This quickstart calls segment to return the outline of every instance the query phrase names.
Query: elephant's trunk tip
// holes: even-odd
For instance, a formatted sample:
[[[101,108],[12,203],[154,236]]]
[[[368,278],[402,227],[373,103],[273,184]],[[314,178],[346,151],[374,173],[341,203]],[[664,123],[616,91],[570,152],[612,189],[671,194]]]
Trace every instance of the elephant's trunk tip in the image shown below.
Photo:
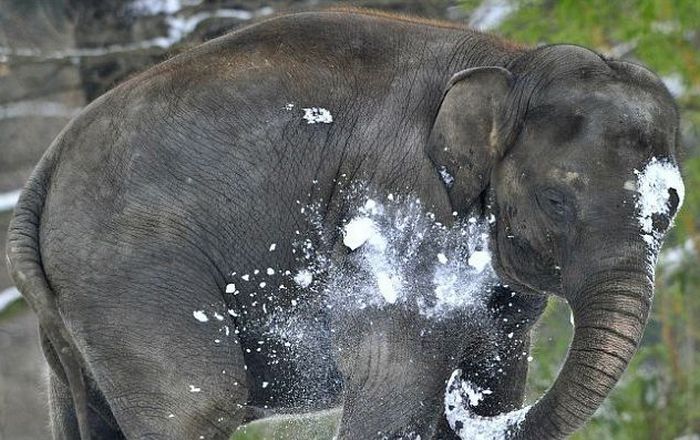
[[[452,374],[447,383],[444,400],[446,418],[450,427],[462,440],[471,439],[469,440],[506,439],[511,434],[517,431],[519,426],[525,418],[531,406],[493,417],[482,417],[475,414],[471,409],[479,405],[486,395],[491,394],[491,390],[483,389],[468,381],[461,378],[462,371],[458,368]]]

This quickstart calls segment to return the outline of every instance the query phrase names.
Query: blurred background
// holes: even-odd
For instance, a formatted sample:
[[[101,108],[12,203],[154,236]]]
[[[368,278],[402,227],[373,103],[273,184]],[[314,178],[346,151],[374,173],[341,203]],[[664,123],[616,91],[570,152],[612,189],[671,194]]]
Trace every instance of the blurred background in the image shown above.
[[[582,44],[612,56],[645,63],[659,74],[677,100],[681,111],[686,201],[660,259],[653,313],[640,350],[617,388],[586,428],[573,437],[577,439],[655,439],[700,440],[700,293],[700,147],[700,0],[435,0],[373,0],[349,2],[314,0],[285,1],[227,0],[0,0],[0,245],[3,250],[9,218],[24,181],[54,137],[82,107],[128,77],[178,53],[256,19],[281,12],[339,4],[360,6],[463,22],[475,28],[531,45],[561,42]],[[38,346],[36,321],[20,298],[3,265],[0,269],[0,440],[39,439],[49,438],[45,385],[45,365]],[[567,305],[551,299],[544,316],[536,328],[527,394],[530,401],[541,395],[552,382],[565,356],[572,332]],[[322,414],[302,420],[258,423],[235,435],[236,439],[291,438],[330,438],[336,414]]]

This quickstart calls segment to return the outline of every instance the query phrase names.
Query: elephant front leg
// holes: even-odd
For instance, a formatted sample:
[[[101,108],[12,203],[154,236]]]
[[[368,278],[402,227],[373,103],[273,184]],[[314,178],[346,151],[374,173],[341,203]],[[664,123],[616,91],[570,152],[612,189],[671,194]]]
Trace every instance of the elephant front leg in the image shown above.
[[[436,332],[401,316],[396,315],[351,321],[342,333],[344,337],[339,346],[339,364],[344,377],[344,406],[337,439],[433,439],[440,420],[444,416],[443,404],[445,381],[453,367],[457,365],[457,358],[451,360],[449,344]]]
[[[366,351],[358,355],[346,377],[346,382],[343,411],[338,439],[413,439],[417,438],[428,439],[432,437],[442,410],[442,401],[444,382],[441,374],[435,374],[424,361],[412,358],[405,348],[386,340],[384,335],[375,334],[367,339],[374,344],[366,346]]]

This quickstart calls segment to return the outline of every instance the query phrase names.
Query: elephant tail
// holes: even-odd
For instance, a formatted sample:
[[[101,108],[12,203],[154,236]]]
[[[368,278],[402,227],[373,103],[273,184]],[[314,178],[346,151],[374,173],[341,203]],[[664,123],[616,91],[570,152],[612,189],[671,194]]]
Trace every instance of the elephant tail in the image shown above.
[[[41,328],[53,346],[65,373],[72,396],[81,439],[90,440],[90,433],[87,414],[87,389],[79,352],[67,329],[64,321],[58,309],[56,298],[46,278],[42,261],[39,235],[42,214],[50,182],[59,154],[62,142],[59,137],[46,152],[33,172],[21,194],[10,223],[6,247],[8,269],[16,286],[37,316]]]

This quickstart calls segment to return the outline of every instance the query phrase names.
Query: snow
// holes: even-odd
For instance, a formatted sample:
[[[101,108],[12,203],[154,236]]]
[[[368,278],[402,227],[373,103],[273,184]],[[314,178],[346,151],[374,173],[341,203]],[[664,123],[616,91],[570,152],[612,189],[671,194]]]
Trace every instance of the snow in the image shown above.
[[[516,9],[516,7],[511,0],[484,0],[472,13],[469,22],[469,26],[475,28],[483,30],[488,30],[496,28],[512,14]]]
[[[193,314],[194,318],[201,322],[208,322],[209,320],[204,311],[200,310],[197,310],[193,312]]]
[[[342,229],[343,244],[353,252],[348,254],[351,264],[339,270],[333,267],[327,268],[331,275],[323,286],[333,298],[330,305],[345,309],[371,306],[378,307],[415,301],[421,314],[426,317],[439,319],[456,310],[480,310],[485,305],[482,301],[495,277],[490,264],[485,221],[474,219],[468,222],[456,221],[455,225],[448,227],[437,221],[435,216],[425,210],[417,199],[394,196],[369,198],[359,204],[354,217],[350,211],[350,219]],[[432,248],[435,252],[426,254],[424,249]],[[415,276],[418,271],[424,273],[423,277]],[[385,200],[384,205],[376,200]]]
[[[266,270],[266,274],[269,276],[271,276],[275,274],[275,270],[273,268],[269,267]]]
[[[377,275],[377,284],[380,292],[384,299],[388,303],[393,304],[397,301],[398,297],[397,287],[401,284],[393,277],[389,274],[385,272],[379,272]]]
[[[263,389],[268,387],[269,386],[269,382],[263,381],[261,385],[261,386]]]
[[[130,6],[131,11],[137,15],[145,16],[146,15],[171,14],[177,13],[187,6],[194,6],[200,4],[203,0],[134,0]]]
[[[303,108],[304,114],[303,118],[307,121],[307,124],[311,124],[322,123],[329,124],[333,122],[333,117],[329,110],[324,108],[316,107],[309,108]]]
[[[294,277],[294,281],[303,288],[305,288],[312,284],[313,278],[313,274],[308,270],[304,269],[299,271]]]
[[[376,226],[370,218],[366,217],[353,218],[344,228],[344,233],[343,244],[350,249],[354,251],[371,239],[371,238],[378,239]]]
[[[272,243],[269,248],[269,252],[272,252],[276,250],[276,245],[277,247],[276,243]]]
[[[226,285],[225,292],[228,293],[233,293],[236,291],[236,287],[234,283],[230,283]]]
[[[63,118],[67,119],[71,118],[81,111],[82,107],[69,107],[62,103],[58,102],[31,100],[0,105],[0,120],[5,119],[9,119],[25,117]]]
[[[469,265],[477,270],[477,272],[481,272],[490,264],[491,260],[491,256],[489,252],[481,250],[483,251],[476,251],[471,254],[468,260]]]
[[[453,372],[447,384],[444,398],[445,414],[449,425],[462,440],[501,440],[506,439],[511,431],[519,426],[526,416],[531,407],[526,407],[519,410],[491,417],[483,417],[475,415],[470,408],[477,406],[484,399],[484,395],[492,394],[491,390],[480,388],[470,382],[461,379],[461,369]]]
[[[263,7],[253,12],[240,9],[220,9],[188,15],[180,14],[176,1],[168,0],[159,1],[151,0],[144,0],[143,4],[152,3],[143,9],[145,15],[153,15],[148,11],[160,11],[155,15],[162,13],[166,15],[165,20],[168,27],[167,35],[131,43],[92,48],[69,48],[61,50],[46,52],[33,48],[17,48],[0,46],[0,57],[34,57],[46,60],[73,60],[82,58],[101,57],[113,54],[120,54],[154,48],[161,48],[166,49],[180,42],[195,30],[199,24],[206,20],[214,18],[233,18],[244,21],[269,15],[275,11],[269,7]],[[182,6],[193,2],[182,0]],[[178,9],[171,14],[167,11]]]
[[[4,193],[0,193],[0,212],[6,211],[13,210],[18,201],[22,190],[17,190]]]
[[[440,176],[442,180],[448,188],[451,188],[454,182],[454,177],[447,171],[446,167],[442,166],[441,166],[438,171]]]
[[[678,98],[683,95],[687,92],[687,87],[684,81],[682,76],[678,73],[674,73],[661,77],[661,79],[671,94],[674,98]]]
[[[654,217],[667,217],[674,213],[670,213],[671,190],[675,190],[678,197],[678,210],[682,205],[685,193],[685,189],[679,169],[676,164],[665,158],[660,159],[653,157],[642,171],[634,170],[637,177],[637,199],[635,205],[642,238],[648,246],[647,264],[650,276],[653,280],[654,270],[660,249],[662,238],[666,231],[654,230]],[[672,217],[668,223],[672,225]]]
[[[17,300],[21,298],[21,294],[16,288],[12,287],[4,290],[0,292],[0,313],[11,304]]]
[[[197,387],[193,385],[189,385],[189,391],[192,393],[197,393],[201,392],[201,388]]]

